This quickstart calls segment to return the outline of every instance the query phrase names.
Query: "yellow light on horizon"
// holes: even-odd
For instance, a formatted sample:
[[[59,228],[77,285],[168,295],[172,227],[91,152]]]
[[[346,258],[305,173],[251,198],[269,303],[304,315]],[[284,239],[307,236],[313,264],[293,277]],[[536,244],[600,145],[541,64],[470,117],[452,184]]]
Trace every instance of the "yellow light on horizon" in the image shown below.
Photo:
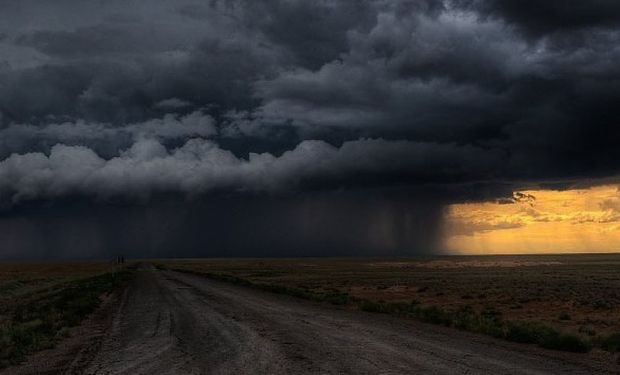
[[[447,252],[459,254],[491,254],[611,252],[620,252],[620,191],[617,185],[605,185],[584,189],[577,189],[561,191],[547,190],[530,190],[517,192],[512,202],[492,202],[457,204],[449,206],[446,211],[444,245]]]

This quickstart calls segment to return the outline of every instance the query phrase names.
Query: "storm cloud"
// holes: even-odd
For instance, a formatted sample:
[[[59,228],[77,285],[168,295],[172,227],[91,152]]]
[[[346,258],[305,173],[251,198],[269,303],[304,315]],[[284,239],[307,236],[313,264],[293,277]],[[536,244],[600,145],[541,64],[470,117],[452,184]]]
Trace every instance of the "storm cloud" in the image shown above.
[[[14,154],[0,163],[0,192],[14,203],[30,199],[53,198],[76,194],[103,197],[126,195],[145,197],[152,193],[181,192],[192,195],[225,189],[240,192],[278,192],[308,188],[324,188],[346,186],[351,181],[383,177],[384,186],[395,176],[405,175],[413,184],[458,182],[465,176],[483,178],[494,169],[497,159],[488,159],[488,153],[468,146],[363,139],[343,143],[339,149],[323,141],[303,141],[294,149],[276,157],[268,153],[259,154],[251,153],[248,159],[240,159],[211,141],[200,139],[193,139],[170,152],[157,140],[141,139],[116,157],[105,160],[84,146],[54,145],[48,156],[42,153]]]
[[[435,250],[442,207],[449,203],[482,199],[510,199],[519,187],[582,185],[599,178],[614,179],[620,172],[620,107],[620,6],[613,0],[600,0],[576,3],[560,1],[431,0],[321,1],[286,0],[266,1],[55,1],[0,2],[0,204],[4,229],[32,220],[47,222],[46,206],[70,228],[84,212],[68,206],[75,199],[102,215],[85,233],[97,233],[116,215],[143,209],[183,222],[158,243],[159,255],[174,255],[174,243],[185,245],[184,255],[199,255],[209,241],[219,246],[207,254],[252,254],[270,254],[261,243],[272,243],[280,256],[298,240],[310,244],[295,254],[330,253],[309,248],[343,249],[342,254],[371,253],[390,246],[374,241],[352,241],[381,226],[371,212],[379,195],[387,222],[396,223],[406,216],[396,202],[407,202],[409,217],[425,216],[408,232],[433,237],[418,241],[398,240],[391,253],[412,254]],[[270,217],[276,229],[288,222],[298,223],[281,244],[271,235],[244,241],[230,241],[244,231],[238,223],[261,222],[260,216]],[[352,236],[329,234],[330,220],[321,225],[312,218],[348,215]],[[303,230],[303,220],[291,220],[306,202],[324,194],[331,197],[304,218],[315,223]],[[55,253],[62,243],[47,252],[14,237],[12,254]],[[205,219],[221,236],[209,240],[198,234],[201,213]],[[249,199],[255,210],[244,215],[225,213]],[[43,236],[21,225],[25,237]],[[181,215],[191,205],[201,206],[189,215]],[[162,195],[168,197],[165,210],[158,202]],[[310,242],[313,233],[324,240]],[[102,250],[105,240],[94,240]]]

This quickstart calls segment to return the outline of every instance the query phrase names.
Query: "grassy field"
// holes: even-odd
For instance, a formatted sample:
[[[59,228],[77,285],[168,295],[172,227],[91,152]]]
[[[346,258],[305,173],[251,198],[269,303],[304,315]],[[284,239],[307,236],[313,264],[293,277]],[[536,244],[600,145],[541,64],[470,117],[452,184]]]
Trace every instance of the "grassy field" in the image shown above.
[[[103,297],[123,284],[130,276],[130,271],[124,267],[119,267],[106,262],[46,263],[35,264],[13,263],[0,263],[0,368],[21,362],[27,354],[54,346],[57,341],[68,334],[68,328],[78,324],[99,305]]]
[[[158,262],[160,266],[204,275],[276,292],[294,295],[303,298],[333,303],[364,310],[396,314],[525,343],[534,343],[547,348],[580,352],[588,351],[593,347],[614,351],[620,348],[620,255],[537,255],[533,256],[472,256],[413,259],[331,259],[327,258],[283,259],[242,259],[174,260]]]

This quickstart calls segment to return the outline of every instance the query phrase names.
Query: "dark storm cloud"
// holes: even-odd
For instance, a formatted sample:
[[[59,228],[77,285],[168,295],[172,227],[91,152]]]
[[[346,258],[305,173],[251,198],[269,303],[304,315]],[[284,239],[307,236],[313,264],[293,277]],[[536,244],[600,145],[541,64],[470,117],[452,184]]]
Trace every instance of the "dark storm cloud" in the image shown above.
[[[16,45],[21,46],[31,47],[49,56],[64,58],[87,58],[93,56],[102,57],[119,54],[136,54],[150,53],[165,50],[166,46],[161,44],[160,40],[150,38],[149,29],[134,29],[132,24],[126,24],[118,25],[114,24],[108,25],[103,24],[89,27],[79,28],[73,31],[34,31],[28,34],[19,35],[16,39]],[[168,47],[174,48],[174,43]]]
[[[478,12],[482,17],[499,17],[517,25],[528,33],[539,36],[550,32],[561,31],[566,31],[584,28],[594,28],[617,27],[620,23],[620,5],[617,1],[611,0],[574,1],[551,0],[547,1],[524,0],[453,0],[452,4]]]
[[[347,50],[347,33],[351,30],[364,30],[369,28],[374,20],[374,13],[370,4],[366,2],[344,2],[322,1],[311,2],[303,1],[257,1],[240,5],[248,7],[243,13],[245,23],[263,32],[268,39],[277,45],[282,46],[286,54],[293,58],[295,63],[310,69],[315,69],[334,59]]]
[[[242,42],[206,39],[195,45],[191,51],[175,50],[159,53],[144,62],[143,56],[123,55],[111,57],[108,62],[106,57],[78,59],[68,58],[65,63],[46,64],[21,70],[8,70],[0,73],[3,84],[0,88],[0,107],[4,115],[4,122],[30,122],[36,124],[48,122],[49,118],[82,119],[98,122],[109,122],[119,125],[129,122],[143,121],[161,114],[162,110],[159,104],[163,101],[175,98],[194,105],[194,109],[210,106],[214,109],[245,108],[253,103],[250,87],[253,78],[270,64],[270,56],[261,56],[261,50],[254,51]],[[72,48],[70,43],[64,48]],[[96,39],[89,43],[97,43]]]
[[[580,185],[594,178],[613,178],[620,173],[620,109],[620,6],[612,0],[581,2],[550,1],[440,0],[313,1],[297,0],[259,1],[43,1],[30,0],[0,3],[0,197],[2,207],[16,213],[27,202],[65,200],[75,197],[93,199],[103,205],[117,199],[150,203],[160,194],[184,194],[196,199],[214,194],[233,194],[237,199],[286,197],[293,208],[292,196],[334,191],[358,192],[373,188],[389,197],[394,187],[422,196],[434,192],[432,212],[441,212],[441,205],[462,200],[511,198],[514,188]],[[429,226],[439,226],[437,215],[429,215]],[[359,222],[352,233],[364,232],[368,226]],[[401,214],[388,209],[390,221]],[[266,213],[270,204],[258,205]]]
[[[171,113],[139,123],[132,123],[119,127],[104,123],[92,123],[83,121],[54,123],[38,126],[26,124],[13,124],[0,130],[0,157],[4,159],[12,155],[16,157],[19,152],[25,149],[36,148],[47,154],[56,145],[74,146],[87,145],[103,157],[110,157],[117,156],[120,150],[126,149],[138,140],[149,138],[163,141],[182,140],[193,137],[200,137],[205,138],[214,136],[217,132],[214,119],[200,110],[183,115]],[[178,102],[171,99],[158,104],[164,108],[168,108],[172,105],[179,106]]]
[[[391,12],[380,13],[374,27],[367,33],[353,33],[350,38],[351,48],[340,60],[329,63],[314,71],[301,69],[284,73],[273,79],[260,80],[257,87],[263,100],[262,106],[255,112],[259,120],[269,122],[287,121],[310,135],[325,133],[326,129],[349,129],[368,136],[377,134],[439,142],[459,142],[470,143],[511,154],[505,167],[496,171],[498,177],[535,179],[548,177],[597,176],[617,173],[618,150],[612,145],[620,141],[620,134],[616,125],[620,119],[615,103],[620,96],[620,72],[614,62],[619,58],[620,33],[613,27],[603,25],[583,36],[589,43],[568,43],[572,37],[568,30],[563,44],[561,34],[556,33],[533,41],[524,37],[503,18],[486,18],[470,10],[452,8],[436,17],[416,13],[400,18]]]
[[[118,124],[141,121],[160,115],[158,103],[175,98],[194,105],[193,110],[209,106],[215,110],[250,107],[253,102],[251,87],[253,80],[260,74],[267,74],[281,58],[281,52],[261,36],[225,16],[222,6],[208,7],[208,19],[188,19],[175,11],[174,6],[165,2],[125,4],[121,2],[111,2],[106,5],[89,1],[82,11],[91,19],[90,24],[82,24],[69,18],[70,11],[60,6],[50,14],[67,18],[67,25],[45,25],[52,22],[43,15],[37,24],[31,19],[8,30],[6,62],[12,68],[2,71],[0,90],[0,109],[4,114],[4,122],[18,122],[45,123],[50,116]],[[40,3],[32,2],[22,8],[43,8]],[[34,55],[25,66],[21,61],[29,54]]]

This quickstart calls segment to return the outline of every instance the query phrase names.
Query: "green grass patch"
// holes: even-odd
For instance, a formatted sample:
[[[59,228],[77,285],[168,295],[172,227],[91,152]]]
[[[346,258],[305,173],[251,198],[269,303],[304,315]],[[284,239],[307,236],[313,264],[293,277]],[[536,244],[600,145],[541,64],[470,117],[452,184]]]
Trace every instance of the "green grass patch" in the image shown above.
[[[620,333],[616,333],[606,337],[601,340],[600,346],[607,351],[616,352],[620,351]]]
[[[47,293],[17,305],[13,310],[9,321],[0,327],[0,368],[19,363],[24,360],[25,356],[34,352],[52,347],[66,332],[66,328],[78,325],[84,318],[98,307],[101,301],[100,296],[105,293],[113,291],[128,281],[132,273],[128,270],[117,271],[70,282],[60,287],[52,289]]]

